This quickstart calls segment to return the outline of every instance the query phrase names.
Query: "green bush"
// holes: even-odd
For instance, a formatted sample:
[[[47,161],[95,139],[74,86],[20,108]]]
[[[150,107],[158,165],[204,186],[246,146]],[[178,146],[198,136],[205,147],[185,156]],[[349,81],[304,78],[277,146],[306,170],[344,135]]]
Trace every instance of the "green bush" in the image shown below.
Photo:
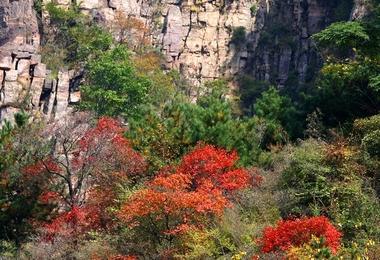
[[[231,43],[239,47],[243,46],[246,42],[246,28],[244,26],[241,26],[234,28],[233,33],[231,39]]]
[[[257,11],[257,7],[254,3],[250,8],[252,18],[256,13]]]

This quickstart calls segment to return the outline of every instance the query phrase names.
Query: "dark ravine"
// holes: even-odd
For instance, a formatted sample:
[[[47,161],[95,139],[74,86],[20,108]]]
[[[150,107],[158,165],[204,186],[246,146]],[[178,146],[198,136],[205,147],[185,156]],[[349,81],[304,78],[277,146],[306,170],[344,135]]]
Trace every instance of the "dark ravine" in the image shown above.
[[[151,3],[144,0],[83,0],[80,6],[82,12],[90,15],[103,26],[111,28],[113,19],[117,10],[139,19],[149,26],[152,32],[150,37],[155,47],[160,48],[167,57],[167,68],[174,68],[180,70],[190,83],[195,85],[224,76],[231,76],[243,73],[268,82],[278,87],[286,87],[297,91],[313,80],[314,75],[319,69],[321,62],[309,38],[313,34],[323,29],[334,21],[360,18],[367,11],[364,1],[358,0],[354,3],[346,0],[256,0],[226,1],[191,0],[187,1],[169,0]],[[28,93],[28,97],[22,101],[26,106],[31,108],[32,114],[48,118],[62,115],[71,110],[71,106],[79,101],[80,94],[72,84],[81,78],[78,72],[63,67],[58,74],[58,79],[52,79],[45,64],[41,63],[41,57],[39,53],[41,34],[32,0],[15,1],[0,0],[0,80],[1,84],[0,107],[0,123],[6,118],[12,119],[14,113],[20,110],[17,106],[7,105],[19,103],[20,93]],[[233,30],[242,25],[247,33],[244,46],[235,46],[230,42]],[[59,0],[60,5],[67,5],[70,0]]]

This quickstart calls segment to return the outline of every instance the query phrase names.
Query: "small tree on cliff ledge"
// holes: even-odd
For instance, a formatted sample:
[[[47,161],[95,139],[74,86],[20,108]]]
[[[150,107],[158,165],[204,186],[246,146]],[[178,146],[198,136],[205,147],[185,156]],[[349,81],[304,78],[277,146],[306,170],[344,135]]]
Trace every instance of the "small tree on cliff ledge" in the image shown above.
[[[135,114],[139,105],[143,103],[149,88],[151,87],[151,83],[147,78],[137,75],[130,59],[130,54],[126,47],[122,45],[108,51],[101,56],[93,60],[89,60],[86,66],[87,71],[86,78],[86,84],[81,88],[82,98],[81,108],[93,111],[97,114],[102,116],[119,117],[127,117]]]

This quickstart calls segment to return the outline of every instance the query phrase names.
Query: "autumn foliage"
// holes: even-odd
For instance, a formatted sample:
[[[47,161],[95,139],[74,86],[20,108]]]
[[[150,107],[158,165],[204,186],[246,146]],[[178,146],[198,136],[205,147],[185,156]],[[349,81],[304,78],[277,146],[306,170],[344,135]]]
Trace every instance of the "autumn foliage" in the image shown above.
[[[277,227],[266,227],[263,231],[262,237],[256,241],[256,242],[262,246],[261,252],[266,253],[280,251],[286,251],[293,247],[301,246],[306,243],[310,242],[313,236],[319,238],[324,236],[325,240],[325,246],[330,248],[333,253],[335,253],[340,245],[340,239],[342,235],[329,221],[326,217],[322,216],[318,217],[305,217],[280,221],[278,223]]]
[[[123,136],[124,131],[119,120],[107,118],[100,118],[95,126],[83,127],[89,122],[76,118],[74,124],[80,126],[87,130],[80,134],[72,128],[61,132],[57,136],[57,142],[62,146],[61,153],[54,154],[43,161],[39,161],[33,166],[25,167],[25,171],[35,175],[48,176],[52,183],[61,184],[57,190],[46,190],[40,198],[42,203],[55,203],[59,205],[58,215],[43,225],[43,233],[41,238],[46,241],[53,241],[56,236],[71,237],[77,237],[87,233],[92,230],[98,231],[103,230],[112,230],[116,224],[112,221],[113,215],[108,208],[118,208],[118,199],[122,192],[121,187],[134,185],[143,176],[144,160],[129,147],[129,143]],[[62,157],[67,159],[62,162]]]
[[[157,244],[162,244],[164,240],[172,243],[176,237],[180,237],[192,230],[203,230],[208,224],[222,216],[224,209],[233,206],[226,194],[250,186],[249,172],[235,166],[238,157],[236,153],[231,153],[210,145],[199,146],[183,158],[179,166],[168,167],[156,177],[146,184],[146,188],[138,191],[130,196],[121,211],[120,216],[131,229],[137,228],[143,232],[147,232],[151,240],[156,240]]]
[[[197,229],[202,228],[204,224],[208,222],[208,216],[221,216],[223,209],[231,205],[218,189],[212,189],[212,184],[210,183],[193,191],[189,190],[191,182],[189,176],[179,173],[175,173],[168,176],[161,176],[156,178],[147,185],[147,189],[137,192],[122,209],[122,215],[129,224],[130,229],[135,226],[144,225],[145,218],[151,219],[153,223],[149,224],[154,226],[150,231],[157,234],[156,240],[169,239],[173,236],[182,234],[192,229]]]
[[[111,179],[115,180],[115,177],[129,179],[135,179],[142,175],[142,171],[144,166],[144,162],[142,158],[131,149],[128,141],[123,135],[125,129],[121,127],[121,122],[117,120],[109,118],[100,118],[97,123],[96,127],[89,129],[82,138],[78,141],[79,145],[78,150],[74,151],[73,168],[80,171],[90,168],[93,176],[94,182],[98,184],[104,184],[105,181],[111,177],[109,174],[114,175]],[[108,175],[103,173],[109,173]]]
[[[120,11],[115,11],[115,17],[113,27],[114,32],[118,37],[119,44],[125,43],[131,49],[136,50],[150,43],[149,38],[150,32],[149,28],[145,25],[143,21],[134,17],[130,16],[126,16]]]
[[[214,187],[224,191],[227,195],[237,190],[245,188],[251,185],[255,185],[261,182],[262,178],[257,175],[251,177],[249,172],[241,167],[235,167],[239,157],[235,151],[229,152],[221,148],[217,148],[211,145],[206,145],[202,146],[199,146],[193,151],[183,157],[180,165],[177,171],[190,176],[193,188],[204,186],[210,180],[213,186]]]
[[[42,227],[43,231],[40,238],[44,241],[52,242],[58,237],[69,239],[78,239],[79,236],[95,228],[94,221],[89,221],[89,217],[95,217],[91,212],[87,212],[82,208],[75,206],[71,210],[67,212],[63,212],[59,213],[57,217],[53,221],[49,223],[45,223]]]

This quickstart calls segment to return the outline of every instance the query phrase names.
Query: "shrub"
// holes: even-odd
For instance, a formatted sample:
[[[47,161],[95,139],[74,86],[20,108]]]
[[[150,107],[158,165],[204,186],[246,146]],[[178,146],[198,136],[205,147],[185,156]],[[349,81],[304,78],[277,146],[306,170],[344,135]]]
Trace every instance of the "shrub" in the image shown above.
[[[250,8],[252,18],[256,13],[257,11],[257,7],[254,3]]]
[[[231,39],[231,43],[236,45],[237,46],[241,46],[245,44],[246,40],[246,28],[242,26],[237,26],[233,31],[233,33]]]
[[[266,227],[263,231],[263,236],[255,241],[262,246],[261,250],[263,253],[267,253],[275,251],[286,251],[293,247],[298,247],[311,241],[313,236],[319,239],[323,237],[325,247],[330,247],[332,253],[335,253],[340,245],[340,238],[342,235],[329,221],[326,217],[322,216],[318,217],[304,217],[296,219],[291,219],[283,221],[279,221],[277,227]]]

